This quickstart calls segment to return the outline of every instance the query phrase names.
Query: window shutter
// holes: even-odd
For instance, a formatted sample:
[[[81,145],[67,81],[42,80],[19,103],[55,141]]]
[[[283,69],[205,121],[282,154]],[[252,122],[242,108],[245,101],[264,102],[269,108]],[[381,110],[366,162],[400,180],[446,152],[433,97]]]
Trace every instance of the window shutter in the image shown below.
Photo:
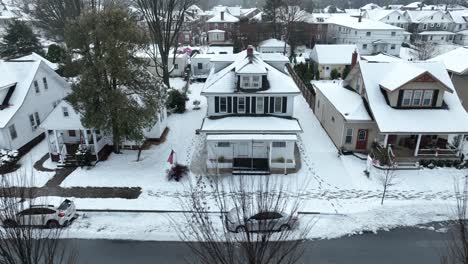
[[[219,97],[217,96],[215,96],[215,113],[219,113]]]
[[[399,93],[397,102],[397,106],[400,107],[401,107],[402,103],[404,90],[400,90]]]
[[[250,112],[250,97],[246,97],[246,101],[245,99],[246,103],[246,114],[249,114]]]
[[[264,97],[264,112],[265,114],[269,113],[268,110],[269,109],[268,106],[268,98],[270,97]]]
[[[233,97],[233,113],[237,113],[237,97]]]
[[[227,100],[227,111],[228,113],[232,113],[232,97],[228,97]]]
[[[287,111],[287,97],[283,97],[282,100],[282,113],[286,113]]]
[[[252,103],[252,109],[251,113],[255,114],[256,112],[256,97],[251,97]]]
[[[270,113],[274,113],[274,101],[275,97],[269,97],[269,111]]]
[[[434,90],[432,101],[432,107],[436,107],[437,103],[438,96],[439,92],[439,90]]]

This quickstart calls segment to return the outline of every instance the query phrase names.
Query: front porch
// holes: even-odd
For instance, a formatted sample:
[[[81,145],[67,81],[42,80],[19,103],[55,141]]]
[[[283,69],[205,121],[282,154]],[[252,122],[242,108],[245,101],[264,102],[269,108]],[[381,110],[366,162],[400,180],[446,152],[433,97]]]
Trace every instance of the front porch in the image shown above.
[[[464,135],[454,134],[405,134],[382,134],[378,144],[384,147],[388,146],[395,161],[400,162],[411,162],[426,159],[433,159],[456,160],[460,158],[462,152],[464,140]]]
[[[295,143],[297,140],[297,135],[276,135],[254,134],[225,134],[221,135],[207,135],[207,148],[208,156],[206,161],[208,170],[217,174],[227,173],[238,174],[271,174],[269,173],[286,174],[296,172]]]
[[[68,158],[74,158],[77,152],[84,149],[88,150],[91,154],[90,161],[98,161],[105,155],[103,151],[108,142],[102,134],[101,134],[99,130],[91,129],[84,129],[62,130],[54,129],[46,131],[46,140],[48,144],[50,159],[55,162],[65,163]]]

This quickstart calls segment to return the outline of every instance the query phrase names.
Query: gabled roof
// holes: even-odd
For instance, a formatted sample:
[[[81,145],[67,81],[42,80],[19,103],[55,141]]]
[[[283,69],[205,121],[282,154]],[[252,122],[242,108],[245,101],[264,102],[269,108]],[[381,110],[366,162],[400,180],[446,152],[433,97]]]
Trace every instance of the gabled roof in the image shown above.
[[[34,52],[33,52],[29,55],[28,55],[18,58],[12,60],[17,61],[42,61],[53,70],[55,71],[58,70],[59,67],[57,63],[53,63],[48,60],[40,55]]]
[[[393,13],[397,13],[399,15],[403,16],[403,14],[401,11],[392,9],[374,9],[370,10],[366,10],[366,13],[369,19],[376,21],[379,21],[384,18]],[[401,20],[401,17],[400,18]]]
[[[444,102],[447,108],[431,109],[400,109],[392,108],[387,102],[386,98],[381,90],[380,85],[386,74],[381,73],[392,72],[397,67],[401,67],[403,63],[399,62],[393,63],[370,63],[360,60],[359,67],[365,87],[368,100],[368,104],[374,118],[379,128],[382,133],[468,133],[468,115],[462,105],[456,92],[450,93],[444,93]],[[405,62],[416,67],[421,68],[428,72],[433,76],[437,76],[442,82],[449,83],[450,88],[454,90],[448,74],[443,64],[436,62]]]
[[[449,14],[452,18],[455,23],[462,24],[467,23],[468,15],[468,10],[455,10],[447,12],[449,13]]]
[[[234,93],[236,90],[235,82],[236,84],[236,69],[240,69],[249,62],[246,51],[236,54],[218,55],[212,61],[218,61],[229,62],[233,60],[229,65],[215,73],[215,68],[212,68],[209,76],[205,83],[202,94]],[[256,63],[255,68],[258,69],[262,68],[266,70],[266,74],[270,85],[269,89],[256,92],[257,93],[272,93],[283,94],[288,93],[299,94],[299,90],[289,74],[280,71],[268,63],[263,58],[264,55],[271,55],[254,52],[254,55]],[[280,63],[284,61],[278,60]],[[247,69],[250,71],[250,67]]]
[[[361,96],[355,92],[354,92],[342,87],[341,81],[311,81],[312,85],[317,89],[330,101],[346,120],[350,120],[371,121],[372,119],[367,111],[365,104]]]
[[[468,72],[468,47],[461,47],[456,49],[455,49],[435,57],[429,60],[430,61],[440,61],[444,63],[447,70],[453,72],[457,74],[467,74]]]
[[[376,55],[361,56],[362,59],[371,62],[391,62],[406,61],[398,57],[387,54],[381,53],[380,53]]]
[[[207,23],[234,23],[239,22],[239,19],[236,17],[227,12],[223,11],[219,12],[217,12],[213,17],[207,20]],[[221,19],[221,12],[224,12],[224,19]]]
[[[81,122],[81,115],[73,109],[73,108],[66,100],[62,100],[52,111],[42,123],[40,127],[46,130],[68,130],[85,129]],[[63,108],[66,107],[68,111],[69,117],[65,117],[63,114]]]
[[[321,64],[341,64],[350,65],[352,60],[352,54],[357,50],[356,45],[352,44],[353,45],[345,44],[334,44],[326,45],[316,44],[313,49],[311,55],[311,59]]]
[[[425,19],[429,17],[433,16],[438,13],[440,13],[444,14],[444,12],[440,10],[436,9],[438,10],[407,10],[406,13],[407,15],[408,13],[408,17],[411,22],[416,23],[420,22]],[[434,20],[434,22],[439,22],[438,20]]]
[[[0,87],[10,86],[16,84],[15,89],[9,101],[10,106],[0,111],[0,128],[4,128],[22,105],[27,95],[36,74],[41,63],[41,61],[23,61],[19,62],[11,61],[0,61]]]
[[[286,43],[286,47],[290,47],[291,46],[283,41],[276,39],[272,38],[267,40],[266,40],[259,43],[258,46],[261,47],[284,47]]]
[[[267,74],[267,70],[264,64],[265,63],[260,62],[259,59],[254,56],[251,59],[247,57],[243,59],[243,61],[237,65],[236,64],[235,70],[236,74],[258,74],[263,75]]]
[[[387,90],[392,91],[398,89],[409,82],[423,75],[424,74],[428,74],[439,81],[441,84],[447,88],[450,93],[454,91],[453,85],[450,79],[446,74],[445,70],[441,71],[439,67],[434,66],[438,64],[430,63],[417,63],[397,62],[395,63],[391,63],[392,65],[381,80],[379,84]]]
[[[359,19],[354,17],[344,16],[333,16],[326,20],[327,23],[339,25],[345,27],[347,27],[360,30],[389,30],[402,31],[403,29],[398,27],[387,24],[384,23],[379,21],[375,21],[368,19],[362,18],[361,22],[359,22]]]

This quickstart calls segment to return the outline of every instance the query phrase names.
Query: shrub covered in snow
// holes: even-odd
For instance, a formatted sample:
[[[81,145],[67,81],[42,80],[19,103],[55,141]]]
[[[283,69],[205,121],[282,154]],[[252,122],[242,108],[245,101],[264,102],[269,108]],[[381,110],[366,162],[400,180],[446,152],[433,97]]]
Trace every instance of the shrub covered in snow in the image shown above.
[[[0,149],[0,173],[6,173],[11,171],[15,168],[17,163],[19,159],[19,152],[16,150],[14,150]]]
[[[80,145],[76,153],[75,153],[78,164],[78,166],[82,167],[85,166],[91,166],[91,151],[84,145]]]
[[[184,176],[188,174],[188,167],[184,165],[178,164],[176,163],[171,169],[167,171],[167,176],[169,181],[171,180],[180,181]]]

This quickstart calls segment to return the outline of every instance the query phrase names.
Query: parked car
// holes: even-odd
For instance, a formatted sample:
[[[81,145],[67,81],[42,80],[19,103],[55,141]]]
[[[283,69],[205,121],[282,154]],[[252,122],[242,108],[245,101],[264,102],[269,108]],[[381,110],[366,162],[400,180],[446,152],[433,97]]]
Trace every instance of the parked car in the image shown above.
[[[255,213],[246,213],[247,215],[242,216],[243,212],[235,207],[227,213],[226,220],[227,229],[232,232],[247,232],[245,231],[254,232],[283,231],[288,230],[298,227],[299,221],[298,216],[291,216],[285,213],[272,211],[259,212]]]
[[[2,222],[5,227],[15,227],[20,225],[37,226],[44,226],[48,228],[56,228],[66,226],[72,222],[73,220],[77,218],[76,209],[74,203],[70,200],[66,199],[57,207],[50,205],[32,205],[28,208],[22,210],[15,215],[15,217],[9,216],[2,216]]]

